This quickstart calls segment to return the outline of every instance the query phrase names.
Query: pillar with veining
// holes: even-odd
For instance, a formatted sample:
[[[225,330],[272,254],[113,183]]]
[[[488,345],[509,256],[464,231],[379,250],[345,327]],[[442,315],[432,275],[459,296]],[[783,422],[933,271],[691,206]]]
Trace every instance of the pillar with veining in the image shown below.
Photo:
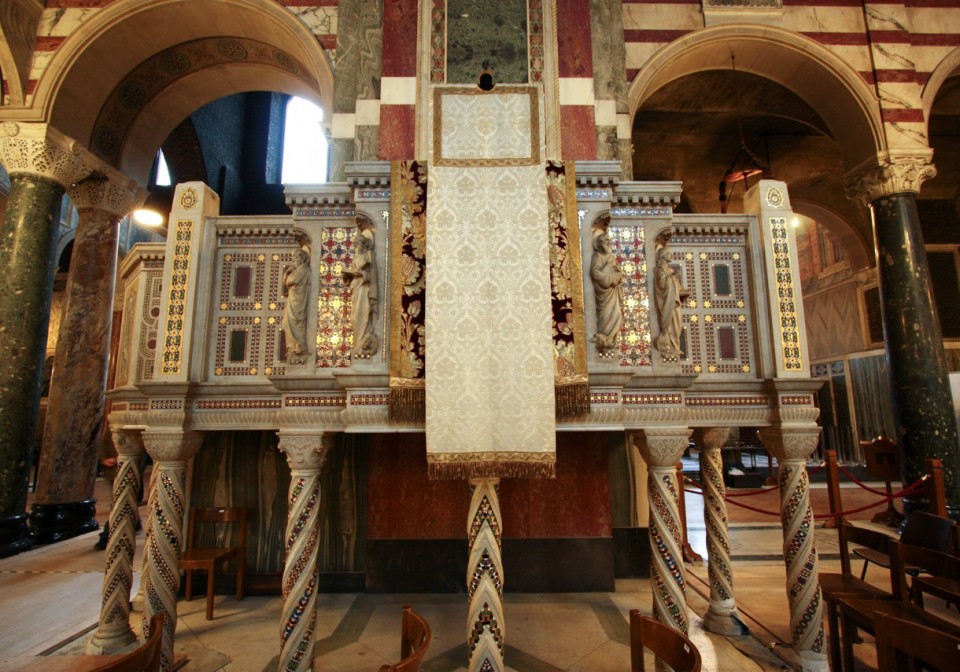
[[[710,584],[710,596],[708,610],[704,618],[704,627],[711,632],[724,635],[746,635],[744,625],[739,621],[733,587],[733,579],[729,541],[728,522],[723,475],[722,447],[730,437],[731,428],[711,428],[696,431],[695,439],[700,448],[700,466],[704,503],[704,519],[707,537],[708,561],[708,573]]]
[[[146,192],[133,181],[107,166],[101,166],[97,172],[69,188],[68,193],[77,209],[79,216],[54,363],[54,372],[40,458],[36,501],[30,512],[31,538],[38,543],[56,542],[96,529],[94,486],[103,418],[106,381],[109,358],[117,261],[118,230],[121,219],[145,198]]]
[[[684,561],[681,548],[682,540],[678,499],[678,483],[675,465],[689,445],[690,428],[665,428],[636,431],[632,433],[633,440],[648,467],[648,495],[650,504],[649,527],[651,554],[651,581],[653,585],[653,612],[656,619],[685,634],[689,628],[686,605]]]
[[[800,659],[803,672],[826,672],[828,668],[824,645],[823,606],[819,581],[819,563],[814,541],[814,519],[809,497],[809,480],[807,472],[807,460],[816,448],[819,438],[819,428],[794,428],[783,426],[763,428],[759,431],[762,444],[778,459],[781,520],[783,531],[783,553],[787,571],[787,591],[790,608],[790,624],[793,645]]]
[[[633,166],[629,103],[627,92],[629,81],[626,68],[626,52],[623,25],[622,0],[590,0],[591,41],[593,58],[593,81],[596,105],[597,158],[601,160],[619,160],[621,164],[621,179],[633,180]]]
[[[10,175],[11,185],[6,212],[0,230],[0,558],[29,549],[26,507],[27,489],[35,439],[56,260],[55,256],[62,197],[67,187],[91,171],[84,163],[86,154],[80,145],[45,124],[22,124],[7,121],[0,126],[0,160]]]
[[[288,513],[285,542],[285,562],[282,583],[283,605],[281,619],[279,670],[283,672],[294,672],[311,669],[316,617],[317,587],[319,575],[318,562],[318,549],[320,494],[320,472],[327,453],[329,438],[322,435],[292,435],[279,432],[279,449],[286,454],[291,473],[288,500]]]
[[[168,672],[173,669],[173,649],[177,620],[177,599],[180,583],[180,559],[184,543],[185,483],[186,463],[196,452],[202,443],[202,434],[196,432],[148,430],[143,433],[144,446],[154,463],[155,486],[150,493],[148,504],[151,532],[147,537],[144,552],[147,558],[146,569],[142,578],[145,596],[141,624],[141,636],[146,639],[151,618],[157,613],[165,613],[161,651],[161,671]]]
[[[113,501],[109,521],[109,539],[107,544],[100,618],[98,627],[86,648],[88,654],[112,653],[135,641],[136,637],[129,625],[131,591],[133,572],[132,563],[136,547],[135,537],[141,479],[140,460],[143,450],[140,432],[136,430],[114,429],[112,433],[117,452],[117,473],[113,485]]]
[[[467,640],[469,658],[468,667],[469,672],[499,672],[505,669],[504,660],[505,623],[503,601],[503,573],[500,512],[498,493],[499,478],[471,479],[471,500],[467,523],[468,545],[467,591],[468,597]]]
[[[876,160],[848,176],[851,182],[848,194],[862,200],[871,210],[876,250],[881,309],[886,349],[892,385],[892,399],[898,430],[895,439],[899,445],[904,485],[910,485],[923,476],[925,459],[940,459],[944,467],[948,511],[952,516],[960,515],[960,446],[943,342],[932,295],[929,272],[917,208],[917,193],[922,182],[936,174],[928,151],[924,153],[882,153]],[[904,498],[904,509],[927,508],[926,495]]]

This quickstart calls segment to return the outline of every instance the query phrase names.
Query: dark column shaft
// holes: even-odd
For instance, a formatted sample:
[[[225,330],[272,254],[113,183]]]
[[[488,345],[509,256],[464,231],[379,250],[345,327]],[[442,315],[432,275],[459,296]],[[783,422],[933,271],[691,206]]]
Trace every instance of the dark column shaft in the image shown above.
[[[915,193],[901,193],[879,198],[872,203],[872,210],[884,331],[896,414],[904,484],[911,484],[924,475],[924,459],[937,458],[943,462],[947,493],[947,504],[952,516],[960,512],[960,494],[957,480],[960,463],[957,429],[942,338],[930,287],[929,272],[921,234]],[[926,496],[922,496],[906,502],[907,508],[925,507]]]
[[[28,479],[32,461],[55,267],[55,249],[63,187],[56,183],[36,176],[14,173],[11,177],[11,188],[7,210],[0,232],[0,557],[19,552],[28,547],[25,510]]]
[[[36,501],[30,513],[31,538],[37,543],[52,543],[99,528],[95,516],[94,483],[101,436],[115,278],[119,217],[102,210],[81,208],[56,351],[54,370],[40,462]]]

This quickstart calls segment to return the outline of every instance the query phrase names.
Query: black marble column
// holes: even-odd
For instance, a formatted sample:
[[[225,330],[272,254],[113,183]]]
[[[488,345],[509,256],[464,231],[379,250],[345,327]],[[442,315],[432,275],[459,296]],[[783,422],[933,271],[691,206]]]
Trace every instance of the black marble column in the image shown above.
[[[887,356],[892,379],[893,401],[897,422],[904,485],[911,484],[924,475],[926,458],[937,458],[943,462],[948,510],[953,518],[960,514],[960,484],[957,479],[960,462],[957,429],[940,327],[932,297],[927,260],[921,233],[915,193],[898,193],[877,198],[871,204]],[[927,497],[923,495],[903,501],[906,509],[927,508]]]
[[[95,516],[94,486],[101,434],[111,332],[111,322],[117,262],[118,227],[122,215],[98,207],[98,201],[119,201],[126,205],[131,198],[107,198],[110,191],[133,195],[103,179],[89,179],[69,191],[80,213],[55,358],[54,371],[40,460],[36,502],[30,511],[30,537],[37,543],[57,542],[100,528]]]
[[[32,461],[55,268],[55,251],[63,187],[56,182],[29,174],[15,173],[11,175],[11,187],[7,211],[0,230],[0,558],[17,553],[30,547],[25,509],[28,480]]]

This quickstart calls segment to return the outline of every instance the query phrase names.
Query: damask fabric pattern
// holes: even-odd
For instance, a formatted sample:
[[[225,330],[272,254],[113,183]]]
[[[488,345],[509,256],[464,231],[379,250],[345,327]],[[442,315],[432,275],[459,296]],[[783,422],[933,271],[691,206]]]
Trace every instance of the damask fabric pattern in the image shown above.
[[[462,90],[445,90],[456,103],[447,106],[438,89],[435,96],[435,155],[428,179],[427,254],[430,265],[426,283],[431,308],[426,317],[427,362],[426,419],[428,469],[432,477],[551,477],[555,470],[554,359],[546,170],[542,161],[537,87],[512,87],[501,94],[462,95]],[[532,110],[525,128],[516,121],[519,109]],[[464,108],[464,99],[477,102]]]
[[[426,301],[426,231],[427,165],[414,161],[397,161],[391,165],[391,221],[396,223],[391,229],[391,276],[400,280],[392,283],[390,327],[392,331],[390,342],[390,380],[389,411],[391,419],[399,421],[422,422],[425,418],[425,336],[424,332]]]

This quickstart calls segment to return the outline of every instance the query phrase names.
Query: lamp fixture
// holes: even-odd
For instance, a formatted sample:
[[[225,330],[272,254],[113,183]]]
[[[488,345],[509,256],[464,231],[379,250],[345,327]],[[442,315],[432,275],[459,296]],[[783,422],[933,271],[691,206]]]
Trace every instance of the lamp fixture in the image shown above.
[[[144,204],[133,212],[132,217],[134,221],[142,226],[150,228],[156,228],[164,225],[172,208],[173,186],[154,185]]]

